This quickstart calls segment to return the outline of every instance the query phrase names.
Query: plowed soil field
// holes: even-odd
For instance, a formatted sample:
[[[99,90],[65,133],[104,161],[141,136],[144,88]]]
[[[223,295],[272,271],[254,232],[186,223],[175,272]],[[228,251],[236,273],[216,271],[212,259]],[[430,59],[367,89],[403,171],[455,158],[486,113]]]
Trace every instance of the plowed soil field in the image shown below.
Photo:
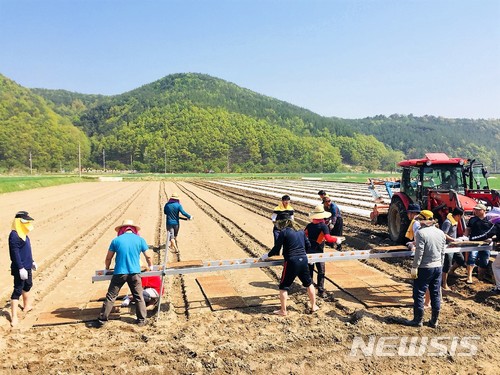
[[[449,374],[498,374],[500,361],[500,296],[490,293],[491,283],[478,281],[471,286],[465,284],[463,269],[450,282],[453,291],[444,294],[440,325],[436,330],[429,327],[411,328],[394,323],[393,317],[412,317],[412,308],[406,305],[369,307],[346,286],[338,287],[334,278],[326,282],[327,296],[319,301],[320,311],[308,315],[306,292],[298,283],[291,289],[289,316],[281,317],[272,314],[279,302],[277,286],[281,267],[259,268],[203,274],[189,274],[165,278],[166,293],[157,318],[155,309],[149,311],[150,317],[145,327],[135,326],[133,309],[123,307],[115,314],[116,318],[100,329],[93,324],[109,282],[91,282],[95,270],[103,269],[108,245],[116,234],[113,228],[125,219],[132,219],[142,227],[140,232],[154,253],[155,264],[161,264],[166,253],[170,261],[233,259],[259,256],[272,247],[271,212],[282,192],[271,195],[208,182],[159,182],[107,182],[75,184],[0,195],[0,229],[0,292],[1,304],[0,327],[1,373],[66,374],[193,374],[300,374],[321,372],[327,374]],[[27,210],[35,218],[35,230],[30,234],[34,256],[40,268],[34,274],[34,310],[20,314],[20,322],[14,329],[10,325],[10,295],[12,288],[7,240],[13,215],[19,210]],[[383,227],[372,226],[367,218],[345,212],[345,249],[367,249],[382,245],[394,245],[388,240]],[[182,221],[177,254],[165,249],[165,226],[163,206],[172,192],[178,192],[183,208],[195,218],[191,221]],[[381,271],[382,276],[404,288],[410,288],[408,259],[361,261],[368,267]],[[309,201],[292,200],[298,222],[304,224],[315,200],[316,185],[304,185],[303,189],[310,189]],[[209,303],[210,281],[214,292],[226,290],[235,295],[231,303]],[[334,262],[332,267],[344,267],[348,275],[347,263]]]

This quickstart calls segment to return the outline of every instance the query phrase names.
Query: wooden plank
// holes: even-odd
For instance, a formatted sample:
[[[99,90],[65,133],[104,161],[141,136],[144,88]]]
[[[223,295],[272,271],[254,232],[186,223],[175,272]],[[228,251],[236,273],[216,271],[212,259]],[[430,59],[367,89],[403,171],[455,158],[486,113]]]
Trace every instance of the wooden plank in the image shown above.
[[[107,288],[105,289],[100,289],[96,290],[90,298],[90,301],[104,301],[107,293]],[[127,287],[126,283],[120,292],[121,293],[117,298],[117,300],[122,300],[125,295],[126,295],[125,291],[128,290],[128,285]]]
[[[93,321],[97,319],[101,309],[100,307],[88,308],[82,309],[78,307],[69,307],[67,308],[59,308],[52,311],[41,313],[38,317],[34,326],[46,326],[64,324],[72,324],[84,322]],[[115,312],[110,314],[109,319],[112,320],[120,319],[120,314]]]
[[[396,251],[404,251],[409,249],[406,246],[402,245],[397,245],[395,246],[382,246],[373,248],[373,250],[380,252],[381,251],[385,252]]]
[[[476,246],[487,245],[490,243],[483,241],[463,241],[461,242],[451,242],[446,245],[449,247],[465,247]]]
[[[201,288],[203,293],[207,299],[213,311],[238,308],[247,307],[245,301],[230,284],[228,279],[220,275],[213,276],[207,276],[195,278]]]
[[[202,267],[203,265],[203,261],[201,260],[190,260],[186,261],[181,261],[177,262],[167,263],[167,268],[172,268],[177,269],[193,267]]]
[[[331,263],[326,263],[326,278],[330,280],[341,289],[355,298],[368,307],[403,306],[412,305],[413,303],[411,288],[407,285],[398,283],[382,272],[366,265],[358,261],[347,261],[342,263],[341,267],[335,266]]]
[[[396,284],[398,283],[384,275],[364,275],[362,278],[363,282],[364,281],[368,284],[373,287],[383,287],[391,285],[398,285]]]

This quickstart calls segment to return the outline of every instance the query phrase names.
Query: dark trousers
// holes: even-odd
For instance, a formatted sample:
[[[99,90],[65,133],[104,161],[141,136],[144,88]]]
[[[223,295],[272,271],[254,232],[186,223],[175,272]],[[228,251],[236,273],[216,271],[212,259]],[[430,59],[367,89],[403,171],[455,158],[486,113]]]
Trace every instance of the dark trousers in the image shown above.
[[[275,225],[273,228],[273,232],[274,244],[275,244],[279,235],[280,231]]]
[[[316,264],[317,274],[318,272],[317,279],[317,284],[318,292],[321,292],[320,293],[325,291],[324,287],[325,275],[325,263],[323,262],[316,262],[318,263],[309,264],[309,268],[311,279],[313,279],[313,275],[315,266]]]
[[[423,312],[424,308],[424,298],[426,290],[429,288],[432,310],[440,311],[440,292],[442,271],[442,267],[437,267],[433,268],[418,268],[418,277],[414,280],[413,289],[414,309]]]
[[[451,267],[453,258],[453,253],[446,253],[444,256],[444,258],[442,270],[443,273],[448,273]]]
[[[11,296],[11,300],[19,300],[23,292],[29,292],[31,289],[33,285],[32,275],[32,271],[31,269],[27,269],[28,275],[28,279],[24,280],[21,279],[20,275],[19,270],[15,269],[17,270],[11,270],[11,273],[14,277],[14,287],[13,292]]]
[[[463,267],[466,265],[465,260],[463,253],[459,252],[453,254],[453,263],[456,263],[458,266]]]
[[[330,234],[333,236],[342,236],[343,234],[343,218],[338,216],[335,222],[334,227],[330,230]]]
[[[127,283],[135,301],[136,301],[136,313],[138,321],[142,321],[146,319],[147,315],[146,307],[143,295],[143,291],[140,274],[117,274],[112,277],[105,300],[101,309],[99,319],[105,321],[107,320],[122,286]]]
[[[342,217],[338,217],[333,227],[330,231],[330,235],[335,236],[343,236],[343,219]],[[342,250],[342,246],[341,245],[337,245],[337,250]]]

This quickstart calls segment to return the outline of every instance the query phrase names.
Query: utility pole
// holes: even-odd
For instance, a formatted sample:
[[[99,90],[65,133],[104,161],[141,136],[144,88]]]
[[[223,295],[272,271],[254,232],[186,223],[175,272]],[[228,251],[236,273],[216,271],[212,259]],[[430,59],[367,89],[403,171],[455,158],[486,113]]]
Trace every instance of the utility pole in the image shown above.
[[[164,153],[164,174],[167,174],[167,151],[165,146]]]
[[[30,172],[31,176],[33,172],[32,167],[32,154],[30,150],[29,156]]]
[[[81,160],[81,145],[79,141],[78,148],[78,162],[79,176],[81,179],[82,175]]]

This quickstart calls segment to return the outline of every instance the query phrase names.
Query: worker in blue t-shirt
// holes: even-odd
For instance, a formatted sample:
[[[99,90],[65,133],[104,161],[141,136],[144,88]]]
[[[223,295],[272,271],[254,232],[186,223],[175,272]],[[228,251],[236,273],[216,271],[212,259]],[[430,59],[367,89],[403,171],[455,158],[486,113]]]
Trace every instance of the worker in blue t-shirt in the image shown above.
[[[174,250],[176,247],[176,239],[178,235],[180,227],[180,214],[182,214],[189,220],[193,220],[193,216],[184,211],[182,206],[179,201],[179,197],[176,193],[172,193],[171,197],[164,207],[164,213],[166,216],[167,237],[170,241],[170,245]]]
[[[136,323],[140,326],[145,325],[147,315],[141,280],[141,275],[140,256],[142,252],[146,259],[149,269],[153,270],[153,261],[148,251],[148,246],[144,238],[140,237],[138,233],[140,227],[134,224],[133,220],[124,220],[121,225],[116,227],[117,237],[112,240],[105,261],[105,266],[106,270],[110,269],[112,259],[116,256],[113,274],[98,320],[98,326],[104,325],[107,321],[120,290],[123,285],[127,283],[136,302],[136,311],[137,319]]]

